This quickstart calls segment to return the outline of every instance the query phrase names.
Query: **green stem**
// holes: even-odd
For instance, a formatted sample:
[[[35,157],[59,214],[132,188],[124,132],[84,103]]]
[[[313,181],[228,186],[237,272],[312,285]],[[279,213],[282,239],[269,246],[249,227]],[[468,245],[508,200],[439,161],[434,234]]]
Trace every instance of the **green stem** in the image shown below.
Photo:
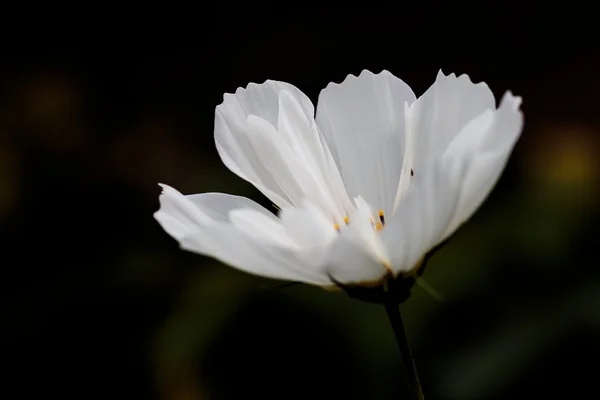
[[[385,302],[385,308],[397,342],[400,351],[405,372],[408,384],[408,388],[411,396],[410,398],[414,400],[424,400],[424,399],[415,364],[407,339],[399,307],[397,304],[390,302]]]

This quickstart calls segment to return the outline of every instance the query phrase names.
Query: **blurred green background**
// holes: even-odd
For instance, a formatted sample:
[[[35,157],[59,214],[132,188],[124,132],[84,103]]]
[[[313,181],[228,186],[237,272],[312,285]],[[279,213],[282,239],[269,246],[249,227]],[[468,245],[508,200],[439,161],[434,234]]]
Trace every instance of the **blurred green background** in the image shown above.
[[[2,256],[2,361],[6,364],[0,396],[9,399],[31,398],[36,394],[57,394],[64,398],[191,399],[288,398],[403,399],[399,356],[383,308],[307,286],[272,288],[274,282],[250,276],[203,257],[183,252],[151,217],[158,207],[159,181],[189,193],[220,191],[248,196],[269,207],[269,201],[223,166],[213,146],[213,116],[224,92],[269,78],[292,82],[316,102],[319,91],[330,81],[341,82],[348,73],[387,69],[407,82],[419,96],[434,81],[437,71],[468,73],[474,81],[486,81],[498,98],[508,88],[523,98],[526,127],[509,165],[488,201],[430,262],[423,279],[445,297],[441,302],[418,286],[402,310],[427,399],[595,398],[600,350],[600,282],[596,263],[599,171],[598,54],[587,24],[505,8],[479,10],[486,18],[454,17],[445,7],[432,14],[429,5],[400,14],[363,12],[345,16],[324,11],[275,18],[264,14],[235,17],[225,12],[205,12],[173,29],[151,24],[121,35],[74,39],[57,46],[57,38],[42,35],[27,51],[3,54],[0,69],[0,232]]]

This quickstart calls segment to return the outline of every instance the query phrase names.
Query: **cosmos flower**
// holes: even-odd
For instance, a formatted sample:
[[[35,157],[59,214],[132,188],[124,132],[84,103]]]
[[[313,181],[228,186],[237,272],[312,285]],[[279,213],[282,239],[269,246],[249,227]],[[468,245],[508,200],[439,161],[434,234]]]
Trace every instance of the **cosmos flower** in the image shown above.
[[[497,107],[493,94],[485,83],[472,83],[468,76],[439,73],[433,85],[418,100],[408,85],[387,71],[376,74],[364,70],[359,76],[350,75],[340,84],[331,83],[320,93],[316,110],[309,98],[291,84],[270,80],[238,89],[235,94],[225,94],[223,103],[215,108],[215,143],[221,159],[230,170],[253,185],[277,206],[276,214],[245,197],[218,193],[184,195],[163,183],[159,210],[154,215],[166,232],[178,241],[183,249],[212,257],[246,272],[271,278],[303,282],[326,287],[335,282],[354,285],[378,285],[384,278],[412,274],[426,253],[450,235],[476,211],[496,183],[522,130],[521,98],[506,92]]]

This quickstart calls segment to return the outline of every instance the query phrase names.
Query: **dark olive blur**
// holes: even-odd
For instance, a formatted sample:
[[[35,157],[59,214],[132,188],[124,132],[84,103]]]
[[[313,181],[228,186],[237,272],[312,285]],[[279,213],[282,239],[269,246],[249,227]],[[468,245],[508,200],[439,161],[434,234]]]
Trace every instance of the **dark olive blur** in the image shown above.
[[[419,96],[432,84],[439,70],[469,75],[473,81],[486,81],[498,99],[507,89],[522,97],[526,126],[507,167],[489,199],[432,260],[402,311],[427,400],[573,399],[597,397],[600,350],[600,282],[597,263],[600,181],[600,90],[598,49],[593,28],[579,17],[551,16],[508,5],[453,13],[451,6],[374,12],[317,12],[275,17],[266,13],[233,17],[225,11],[198,14],[183,23],[148,24],[119,35],[107,28],[88,41],[74,32],[61,44],[42,32],[27,51],[0,54],[0,200],[2,359],[1,398],[10,399],[49,397],[88,399],[390,399],[406,398],[399,353],[383,307],[304,285],[273,289],[277,282],[247,275],[211,259],[182,251],[152,217],[158,207],[159,181],[187,193],[224,192],[248,196],[270,208],[270,201],[222,165],[213,143],[214,112],[224,93],[265,79],[287,80],[314,100],[329,81],[340,82],[349,74],[386,69],[407,82]]]

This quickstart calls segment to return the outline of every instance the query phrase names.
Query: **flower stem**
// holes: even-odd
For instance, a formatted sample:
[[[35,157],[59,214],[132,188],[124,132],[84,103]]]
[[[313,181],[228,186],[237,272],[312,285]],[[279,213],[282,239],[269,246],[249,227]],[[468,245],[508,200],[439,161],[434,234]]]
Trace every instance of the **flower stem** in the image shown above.
[[[398,304],[391,302],[385,302],[385,308],[395,336],[397,344],[401,353],[402,361],[408,384],[408,388],[410,393],[410,398],[414,400],[422,400],[424,399],[415,364],[407,339],[403,322]]]

